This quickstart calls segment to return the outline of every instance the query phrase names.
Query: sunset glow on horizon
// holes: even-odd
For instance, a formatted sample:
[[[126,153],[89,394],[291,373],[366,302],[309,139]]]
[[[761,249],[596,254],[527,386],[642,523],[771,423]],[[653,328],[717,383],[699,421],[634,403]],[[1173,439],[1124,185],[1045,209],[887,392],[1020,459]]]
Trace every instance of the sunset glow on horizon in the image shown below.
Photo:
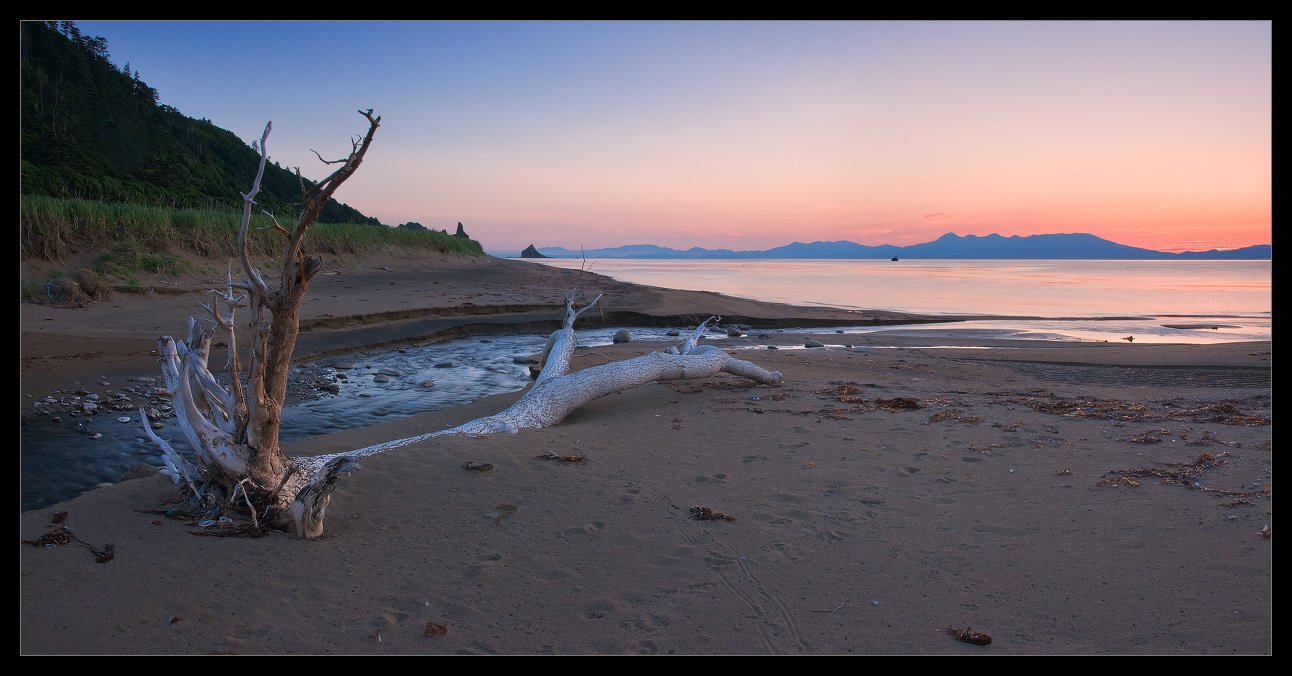
[[[458,221],[491,253],[516,253],[527,245],[601,248],[629,244],[757,250],[797,242],[847,240],[869,245],[912,245],[944,235],[1088,233],[1122,244],[1165,251],[1224,249],[1272,243],[1272,21],[990,22],[986,21],[716,22],[196,22],[82,21],[82,32],[105,37],[113,63],[129,63],[167,104],[252,140],[271,119],[270,158],[314,177],[324,173],[311,148],[326,157],[344,154],[363,125],[355,110],[373,108],[383,122],[362,168],[336,198],[390,225],[411,221],[451,231]]]

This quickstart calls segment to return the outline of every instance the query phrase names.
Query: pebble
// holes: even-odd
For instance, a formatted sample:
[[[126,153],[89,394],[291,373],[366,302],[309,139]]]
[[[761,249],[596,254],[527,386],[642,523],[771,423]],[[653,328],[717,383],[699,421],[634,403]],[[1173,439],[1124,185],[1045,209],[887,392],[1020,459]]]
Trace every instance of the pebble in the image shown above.
[[[804,344],[804,348],[822,348],[827,347],[823,343],[813,340],[806,340]]]
[[[430,387],[434,386],[435,382],[428,379],[418,383],[420,387]]]
[[[131,418],[128,416],[122,416],[117,418],[117,421],[121,423],[127,423],[131,422]]]
[[[373,376],[373,382],[380,383],[385,383],[390,381],[390,378],[383,374],[379,373]]]

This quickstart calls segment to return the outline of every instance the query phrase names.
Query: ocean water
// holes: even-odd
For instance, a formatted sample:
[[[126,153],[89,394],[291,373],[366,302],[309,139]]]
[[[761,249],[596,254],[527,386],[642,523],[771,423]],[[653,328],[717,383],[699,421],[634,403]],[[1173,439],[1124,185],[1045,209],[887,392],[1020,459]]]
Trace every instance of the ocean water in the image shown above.
[[[1134,337],[1136,342],[1212,343],[1271,339],[1272,261],[1065,261],[1043,260],[650,260],[601,259],[586,262],[591,271],[629,282],[672,288],[711,291],[733,296],[785,303],[943,315],[970,315],[984,318],[956,325],[961,329],[976,329],[1006,337],[1101,341]],[[585,262],[577,259],[523,259],[536,264],[578,269]],[[939,332],[939,326],[880,330]]]

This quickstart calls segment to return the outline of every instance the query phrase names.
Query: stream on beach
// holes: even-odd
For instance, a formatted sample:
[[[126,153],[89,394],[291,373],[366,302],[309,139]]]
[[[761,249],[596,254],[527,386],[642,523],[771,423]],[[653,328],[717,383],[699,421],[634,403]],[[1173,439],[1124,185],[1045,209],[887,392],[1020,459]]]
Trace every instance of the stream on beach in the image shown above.
[[[315,360],[294,367],[281,432],[282,441],[293,441],[467,403],[483,397],[520,390],[530,382],[529,359],[544,347],[548,334],[503,334],[369,350]],[[165,398],[146,396],[160,378],[157,372],[96,388],[111,391],[104,395],[67,390],[32,399],[32,411],[21,418],[21,511],[37,509],[71,498],[102,483],[115,483],[138,465],[160,466],[160,452],[141,430],[139,405],[145,405],[159,435],[191,458],[191,451]],[[1206,343],[1271,339],[1270,317],[1138,317],[1095,320],[988,320],[935,324],[802,330],[752,328],[751,339],[766,334],[773,340],[740,341],[743,348],[768,349],[767,342],[779,343],[781,349],[802,348],[802,343],[772,335],[801,333],[840,334],[830,347],[851,348],[851,341],[866,342],[865,349],[980,347],[1011,349],[1006,341],[1028,340],[1040,343],[1117,341],[1131,333],[1141,342]],[[676,342],[685,328],[627,327],[634,341]],[[610,344],[619,327],[579,330],[579,345],[593,348]],[[728,340],[724,330],[707,332],[705,342]]]
[[[320,359],[293,368],[289,397],[293,402],[284,409],[280,440],[293,441],[464,404],[487,396],[516,391],[531,382],[528,359],[543,349],[548,334],[481,336],[415,346],[392,347]],[[160,382],[160,373],[149,373],[111,386],[135,403],[129,410],[114,409],[106,396],[102,399],[66,391],[33,400],[33,411],[21,418],[21,511],[37,509],[71,498],[101,483],[117,483],[127,471],[139,465],[161,466],[160,450],[141,430],[139,404],[146,400],[141,394]],[[181,453],[191,458],[191,450],[164,398],[149,397],[145,406],[161,414],[154,429]],[[610,344],[618,327],[579,331],[580,345],[593,347]],[[638,341],[678,341],[663,328],[632,328],[631,335]],[[86,415],[84,405],[92,404],[93,414]]]

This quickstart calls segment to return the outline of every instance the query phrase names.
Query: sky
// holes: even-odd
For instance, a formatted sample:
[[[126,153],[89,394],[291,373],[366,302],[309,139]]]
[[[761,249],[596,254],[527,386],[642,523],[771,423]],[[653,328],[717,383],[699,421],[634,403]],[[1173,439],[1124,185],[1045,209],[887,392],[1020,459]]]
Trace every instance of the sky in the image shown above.
[[[579,249],[647,243],[680,248],[764,249],[792,242],[848,240],[869,245],[922,243],[946,233],[1014,235],[1087,232],[1119,243],[1166,251],[1226,249],[1272,242],[1272,23],[1268,21],[693,21],[180,22],[82,21],[82,32],[107,39],[111,61],[138,71],[164,103],[232,131],[250,143],[271,119],[270,158],[316,179],[328,173],[311,151],[341,157],[367,125],[356,110],[372,108],[383,121],[363,166],[335,197],[390,225],[411,221],[451,232],[458,222],[491,253],[506,255],[531,244]]]

